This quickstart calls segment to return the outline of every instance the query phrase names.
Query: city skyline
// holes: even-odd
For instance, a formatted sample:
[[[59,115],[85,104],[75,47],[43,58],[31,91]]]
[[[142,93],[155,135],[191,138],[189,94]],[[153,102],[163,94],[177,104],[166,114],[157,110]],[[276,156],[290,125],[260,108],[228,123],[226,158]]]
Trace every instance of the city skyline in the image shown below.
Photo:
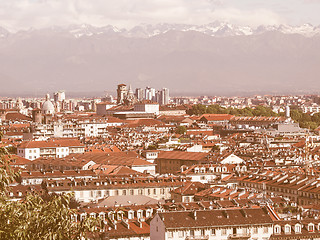
[[[42,240],[46,239],[131,240],[269,240],[300,239],[320,240],[320,4],[319,0],[60,0],[0,0],[0,239]]]

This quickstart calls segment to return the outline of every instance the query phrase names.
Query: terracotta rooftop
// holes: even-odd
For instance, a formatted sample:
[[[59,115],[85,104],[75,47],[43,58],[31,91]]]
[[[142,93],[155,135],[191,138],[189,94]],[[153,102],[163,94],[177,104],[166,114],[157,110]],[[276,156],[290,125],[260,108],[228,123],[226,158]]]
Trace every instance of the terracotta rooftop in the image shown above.
[[[230,226],[242,224],[252,225],[259,224],[272,224],[273,222],[266,209],[257,208],[255,209],[243,209],[221,210],[201,211],[191,212],[187,211],[181,212],[171,212],[159,213],[160,218],[163,219],[166,228],[178,228],[201,227],[224,226]],[[196,214],[196,217],[193,215]]]
[[[57,140],[53,139],[54,140],[42,141],[26,141],[22,143],[17,147],[20,148],[46,148],[65,147],[84,147],[84,146],[79,140],[75,139],[61,139]]]

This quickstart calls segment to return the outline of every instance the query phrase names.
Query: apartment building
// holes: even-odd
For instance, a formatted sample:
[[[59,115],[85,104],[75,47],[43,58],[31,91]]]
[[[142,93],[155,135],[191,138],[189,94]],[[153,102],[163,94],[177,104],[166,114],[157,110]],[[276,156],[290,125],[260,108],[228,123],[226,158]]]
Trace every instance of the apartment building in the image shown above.
[[[20,144],[17,148],[17,155],[30,160],[34,160],[40,157],[55,158],[61,158],[66,156],[72,153],[83,153],[85,148],[84,144],[82,144],[79,140],[75,139],[53,139],[46,141],[27,141]]]

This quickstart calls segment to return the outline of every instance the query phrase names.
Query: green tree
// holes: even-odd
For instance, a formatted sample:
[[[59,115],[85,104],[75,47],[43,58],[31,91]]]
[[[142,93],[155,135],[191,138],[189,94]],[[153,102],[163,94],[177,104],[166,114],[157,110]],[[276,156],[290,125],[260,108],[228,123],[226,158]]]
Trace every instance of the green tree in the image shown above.
[[[176,130],[176,133],[179,134],[184,134],[187,130],[188,129],[184,126],[178,126]]]
[[[42,240],[47,239],[81,239],[86,238],[86,233],[96,231],[99,227],[97,219],[87,218],[79,222],[72,221],[71,216],[75,213],[76,209],[70,209],[69,205],[73,195],[71,194],[56,195],[45,201],[39,194],[28,194],[25,199],[18,201],[11,201],[8,195],[10,188],[10,184],[19,178],[19,173],[14,171],[10,166],[8,158],[3,156],[5,151],[3,148],[0,152],[0,239]]]

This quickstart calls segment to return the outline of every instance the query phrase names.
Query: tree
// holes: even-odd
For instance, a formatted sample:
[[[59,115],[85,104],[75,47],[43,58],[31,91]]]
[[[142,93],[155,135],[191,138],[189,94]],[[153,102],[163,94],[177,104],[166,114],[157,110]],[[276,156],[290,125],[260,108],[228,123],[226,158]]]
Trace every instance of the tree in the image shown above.
[[[183,135],[187,130],[188,129],[184,126],[178,126],[176,130],[177,135],[178,134],[182,134]]]
[[[19,172],[16,172],[10,167],[8,158],[4,157],[6,150],[2,149],[0,152],[0,239],[42,240],[43,239],[81,239],[86,238],[86,233],[96,231],[99,227],[97,219],[87,218],[79,222],[72,221],[71,216],[75,213],[76,209],[70,209],[69,205],[73,195],[71,194],[55,195],[46,201],[39,194],[28,194],[25,199],[18,201],[11,201],[8,195],[10,189],[9,185],[19,178]]]

